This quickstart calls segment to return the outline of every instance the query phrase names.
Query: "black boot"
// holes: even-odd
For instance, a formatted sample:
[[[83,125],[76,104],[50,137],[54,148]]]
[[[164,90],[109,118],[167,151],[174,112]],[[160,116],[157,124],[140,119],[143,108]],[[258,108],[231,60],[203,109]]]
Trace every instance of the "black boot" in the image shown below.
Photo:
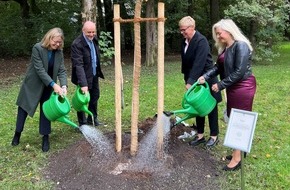
[[[49,141],[49,135],[44,135],[42,139],[42,151],[45,152],[49,151],[50,146]]]
[[[94,117],[94,126],[100,126],[104,124],[98,120],[97,117]],[[87,118],[87,122],[89,125],[93,125],[92,117],[89,115]]]
[[[15,132],[11,145],[13,146],[17,146],[18,145],[20,140],[21,132]]]

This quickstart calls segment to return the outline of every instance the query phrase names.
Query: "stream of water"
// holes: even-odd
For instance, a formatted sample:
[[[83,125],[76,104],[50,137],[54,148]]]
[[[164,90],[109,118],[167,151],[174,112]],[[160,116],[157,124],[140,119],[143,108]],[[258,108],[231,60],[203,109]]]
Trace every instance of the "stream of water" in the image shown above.
[[[168,140],[170,129],[170,118],[163,114],[162,116],[163,132],[163,137],[164,141],[162,153],[164,157],[163,159],[157,159],[157,132],[158,128],[157,126],[157,122],[152,126],[150,131],[146,133],[146,134],[139,143],[139,149],[136,156],[134,157],[126,163],[119,163],[115,169],[111,173],[115,175],[121,174],[123,170],[138,172],[150,172],[150,173],[163,170],[163,166],[166,161],[167,156],[165,151],[168,145]],[[80,130],[86,139],[94,149],[96,151],[104,155],[107,163],[114,162],[116,155],[115,150],[113,146],[109,141],[105,135],[98,129],[94,127],[87,125],[81,125]]]
[[[79,129],[83,134],[86,139],[93,148],[100,153],[109,158],[115,155],[114,148],[109,141],[105,135],[98,129],[94,127],[87,125],[81,125]]]

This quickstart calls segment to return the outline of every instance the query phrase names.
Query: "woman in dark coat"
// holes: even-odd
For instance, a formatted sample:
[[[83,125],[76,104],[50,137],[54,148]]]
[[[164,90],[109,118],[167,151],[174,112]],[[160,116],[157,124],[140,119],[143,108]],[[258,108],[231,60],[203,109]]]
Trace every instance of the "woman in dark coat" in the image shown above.
[[[187,16],[182,18],[179,22],[179,27],[180,31],[184,38],[181,54],[182,60],[182,72],[184,75],[185,87],[187,91],[198,79],[202,75],[213,67],[213,63],[209,45],[207,39],[199,32],[195,28],[195,20],[189,16]],[[196,117],[197,136],[188,144],[195,146],[205,142],[206,147],[211,147],[216,145],[218,141],[219,128],[218,123],[218,110],[217,103],[213,110],[209,113],[208,118],[210,130],[210,136],[206,142],[204,135],[205,121],[205,117]],[[218,103],[222,101],[221,93],[213,93],[211,90],[211,93]],[[216,83],[219,80],[215,77],[208,81],[209,85]]]
[[[252,73],[251,66],[252,47],[249,40],[245,37],[236,25],[231,19],[222,19],[213,26],[213,37],[216,43],[215,44],[220,54],[216,66],[198,79],[200,83],[204,83],[204,81],[216,76],[219,73],[222,77],[220,82],[213,84],[211,88],[215,92],[219,92],[224,89],[226,89],[227,99],[227,115],[230,116],[231,109],[234,108],[248,111],[252,111],[253,100],[256,90],[256,81],[255,77]],[[226,156],[231,162],[222,169],[228,171],[239,169],[241,164],[241,150],[234,150],[232,155]]]
[[[46,33],[41,42],[35,44],[32,50],[31,60],[29,65],[18,96],[16,104],[18,105],[18,112],[17,117],[15,134],[12,141],[12,145],[15,146],[19,144],[21,133],[24,127],[25,121],[28,115],[33,117],[39,103],[40,105],[39,133],[43,135],[42,142],[42,148],[43,152],[47,152],[49,149],[49,135],[51,132],[51,123],[45,116],[43,112],[42,106],[45,101],[48,100],[53,91],[61,96],[66,95],[67,78],[62,49],[64,44],[63,43],[64,38],[63,31],[59,28],[53,28]],[[58,77],[60,85],[56,83]]]

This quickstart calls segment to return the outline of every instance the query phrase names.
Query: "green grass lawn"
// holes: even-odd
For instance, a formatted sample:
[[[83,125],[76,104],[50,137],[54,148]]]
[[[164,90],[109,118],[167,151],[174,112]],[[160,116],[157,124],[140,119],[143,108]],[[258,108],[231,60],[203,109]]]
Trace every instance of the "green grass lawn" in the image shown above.
[[[266,63],[253,65],[253,71],[257,80],[257,92],[255,98],[253,111],[258,112],[258,119],[252,146],[250,153],[245,161],[245,185],[246,189],[268,189],[272,190],[288,189],[290,186],[290,124],[290,98],[289,94],[290,82],[290,43],[283,43],[278,50],[282,55],[271,63]],[[47,153],[41,153],[41,137],[38,132],[38,122],[39,114],[38,110],[33,118],[28,118],[18,147],[11,147],[11,141],[15,130],[16,112],[17,108],[15,102],[19,89],[21,80],[21,76],[14,84],[8,87],[1,87],[0,94],[1,97],[0,102],[1,107],[0,112],[0,189],[53,189],[53,183],[45,180],[41,173],[42,169],[46,166],[49,155],[60,151],[83,136],[79,133],[76,133],[73,128],[61,123],[56,122],[52,124],[53,131],[51,135],[51,150]],[[142,67],[140,85],[140,103],[139,122],[149,117],[153,117],[157,111],[157,67]],[[165,66],[165,79],[164,110],[175,110],[181,108],[181,102],[184,91],[183,77],[180,71],[180,61],[166,61]],[[115,119],[114,66],[107,66],[103,68],[106,79],[100,81],[101,89],[101,98],[99,104],[100,120],[108,125],[102,129],[105,132],[114,131]],[[124,85],[124,94],[125,106],[122,112],[122,127],[124,131],[130,130],[131,120],[132,76],[133,70],[132,65],[123,65]],[[239,172],[227,172],[221,178],[221,185],[220,189],[239,189],[241,176]],[[226,125],[222,120],[223,116],[222,111],[225,107],[224,102],[219,104],[220,118],[220,139],[222,143],[226,132]],[[218,159],[231,152],[230,148],[223,146],[221,142],[213,151],[215,155]],[[68,99],[71,99],[75,87],[70,83]],[[70,116],[71,120],[76,121],[75,111],[72,109]],[[208,134],[208,127],[206,127],[206,134]]]

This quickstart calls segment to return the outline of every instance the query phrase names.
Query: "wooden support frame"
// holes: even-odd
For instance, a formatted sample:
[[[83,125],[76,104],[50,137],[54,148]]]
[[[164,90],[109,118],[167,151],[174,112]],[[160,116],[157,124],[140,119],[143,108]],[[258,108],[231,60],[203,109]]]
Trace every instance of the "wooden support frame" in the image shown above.
[[[164,106],[164,24],[165,20],[164,15],[164,3],[160,2],[158,4],[158,18],[140,18],[141,5],[141,1],[137,0],[135,10],[135,15],[134,19],[122,19],[120,16],[120,6],[117,4],[114,5],[114,31],[115,53],[115,114],[116,122],[115,120],[116,144],[116,151],[121,152],[122,142],[121,115],[121,81],[123,81],[122,77],[121,58],[120,35],[120,23],[126,23],[133,22],[134,24],[135,45],[134,52],[134,72],[135,82],[133,82],[132,109],[132,113],[139,113],[139,83],[141,63],[140,31],[140,22],[154,21],[158,23],[158,107],[157,111],[158,115],[157,120],[158,133],[157,138],[157,157],[162,159],[163,155],[163,123],[161,115],[163,114]],[[131,155],[135,155],[137,151],[138,145],[138,115],[137,118],[132,118],[131,123]]]

